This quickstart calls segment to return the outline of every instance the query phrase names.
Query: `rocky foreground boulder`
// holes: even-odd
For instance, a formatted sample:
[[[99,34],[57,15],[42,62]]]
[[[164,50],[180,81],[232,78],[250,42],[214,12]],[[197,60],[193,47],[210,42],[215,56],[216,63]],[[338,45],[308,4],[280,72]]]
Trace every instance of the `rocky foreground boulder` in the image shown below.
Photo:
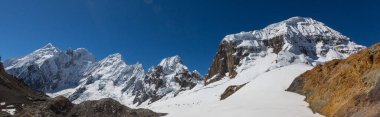
[[[293,92],[306,96],[306,101],[310,104],[310,108],[314,111],[327,116],[332,117],[380,117],[380,44],[377,44],[352,55],[346,59],[340,60],[334,60],[321,65],[319,65],[296,78],[287,90]]]
[[[232,85],[227,87],[226,89],[222,94],[220,100],[223,100],[227,98],[233,94],[241,88],[247,84],[246,82],[245,84],[239,85]]]
[[[16,116],[25,117],[108,117],[106,116],[115,117],[154,117],[163,116],[167,114],[156,113],[150,110],[146,109],[132,109],[123,105],[116,101],[110,98],[103,99],[94,101],[86,101],[79,104],[75,104],[71,103],[68,99],[62,96],[56,97],[43,102],[41,104],[28,106],[24,107],[24,109],[16,114]]]

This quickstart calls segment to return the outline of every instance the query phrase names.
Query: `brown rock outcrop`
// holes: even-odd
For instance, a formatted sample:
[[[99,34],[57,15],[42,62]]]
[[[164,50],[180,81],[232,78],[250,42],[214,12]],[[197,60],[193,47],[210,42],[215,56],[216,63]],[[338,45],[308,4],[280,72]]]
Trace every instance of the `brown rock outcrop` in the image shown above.
[[[72,116],[76,116],[80,117],[82,116],[101,117],[107,116],[120,117],[154,117],[163,116],[167,114],[157,113],[147,109],[132,109],[123,105],[122,105],[118,102],[110,98],[101,99],[101,100],[93,101],[87,101],[74,106],[72,110],[69,115]]]
[[[310,104],[310,108],[314,111],[330,117],[379,117],[380,115],[380,44],[376,44],[376,45],[358,52],[343,60],[335,60],[328,62],[323,65],[319,65],[296,78],[287,90],[301,94],[306,96],[306,101]]]
[[[227,72],[229,77],[233,78],[238,74],[235,70],[237,66],[239,66],[240,61],[245,57],[249,55],[249,53],[258,53],[267,49],[272,48],[274,53],[278,54],[281,51],[284,44],[284,36],[279,36],[266,40],[257,40],[264,45],[261,46],[263,47],[237,47],[237,44],[242,43],[238,41],[227,42],[229,41],[224,41],[222,42],[214,59],[210,68],[209,68],[207,76],[205,78],[205,85],[218,81],[225,76]]]
[[[235,60],[234,56],[232,55],[236,50],[231,43],[225,42],[223,42],[220,46],[218,51],[214,59],[206,77],[205,78],[205,85],[219,80],[225,76],[225,73],[229,73],[230,77],[234,77],[236,75],[236,71],[234,69],[236,64],[237,65],[239,61],[240,60]],[[238,62],[235,62],[236,61]],[[211,79],[212,78],[214,79]]]
[[[220,100],[223,100],[230,96],[241,88],[245,85],[247,84],[245,83],[246,84],[238,85],[232,85],[226,88],[226,89],[221,96]]]
[[[39,104],[23,107],[25,108],[14,116],[25,117],[104,117],[108,116],[113,117],[154,117],[163,116],[167,114],[156,113],[150,110],[146,109],[133,109],[129,108],[110,98],[103,99],[91,101],[86,101],[79,104],[73,104],[66,98],[62,96],[58,96],[58,97],[48,100]]]

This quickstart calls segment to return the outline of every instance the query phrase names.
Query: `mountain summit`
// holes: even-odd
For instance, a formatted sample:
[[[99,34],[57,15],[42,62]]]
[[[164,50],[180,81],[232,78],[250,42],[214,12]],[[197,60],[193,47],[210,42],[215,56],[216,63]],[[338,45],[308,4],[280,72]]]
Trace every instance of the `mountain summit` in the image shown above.
[[[24,57],[7,61],[6,66],[6,70],[11,74],[16,76],[21,79],[23,79],[25,83],[33,89],[45,92],[53,92],[72,87],[78,85],[80,79],[89,66],[96,61],[94,56],[89,52],[85,49],[79,48],[75,50],[69,49],[65,52],[60,50],[49,43],[45,46]]]
[[[322,23],[311,18],[297,17],[293,17],[283,21],[270,25],[260,30],[238,33],[225,36],[221,43],[216,56],[213,61],[205,80],[205,85],[219,80],[225,76],[228,76],[232,78],[236,76],[238,71],[243,69],[236,69],[240,66],[251,62],[247,61],[257,61],[257,59],[266,57],[270,65],[263,69],[270,69],[295,63],[304,63],[312,65],[316,65],[322,62],[334,59],[340,59],[345,58],[351,54],[356,52],[366,47],[357,44],[350,40],[349,38],[334,30]]]
[[[70,100],[79,103],[88,100],[96,100],[104,98],[112,98],[119,101],[123,98],[123,94],[127,94],[131,93],[134,89],[135,85],[133,85],[144,77],[144,70],[142,64],[134,64],[130,65],[126,63],[123,59],[121,54],[116,53],[106,57],[102,60],[95,63],[86,71],[81,79],[80,84],[73,89],[67,89],[60,92],[53,94],[55,95],[59,95],[63,94],[68,96]]]
[[[180,57],[178,55],[170,57],[164,58],[156,67],[150,68],[145,76],[144,80],[142,82],[138,82],[137,86],[142,86],[133,92],[136,96],[133,103],[138,103],[140,104],[150,99],[149,104],[156,101],[167,95],[173,96],[174,97],[181,91],[192,89],[196,85],[201,81],[202,77],[197,71],[191,72],[188,69],[182,62]]]
[[[182,62],[181,58],[177,55],[176,56],[168,57],[169,58],[164,58],[159,64],[159,66],[162,66],[164,72],[169,73],[173,72],[179,68],[184,67],[182,63]]]
[[[347,37],[342,35],[338,32],[325,25],[324,23],[317,21],[311,18],[299,17],[293,17],[286,20],[276,23],[270,25],[264,28],[264,29],[247,32],[244,32],[236,34],[229,35],[224,38],[223,41],[244,40],[266,40],[271,39],[278,36],[284,35],[288,35],[289,37],[306,36],[314,36],[318,35],[324,37],[329,37],[329,39],[334,38],[348,39]]]

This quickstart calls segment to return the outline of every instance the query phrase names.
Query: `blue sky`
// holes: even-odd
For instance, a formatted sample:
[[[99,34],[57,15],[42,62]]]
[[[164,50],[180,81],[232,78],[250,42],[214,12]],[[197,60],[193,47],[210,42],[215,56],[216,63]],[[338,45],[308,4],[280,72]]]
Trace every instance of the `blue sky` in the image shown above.
[[[143,64],[145,68],[158,64],[162,58],[175,55],[180,55],[184,63],[192,70],[196,69],[202,73],[206,73],[218,48],[218,44],[225,35],[245,31],[260,29],[270,24],[296,16],[311,17],[322,22],[352,39],[358,43],[368,46],[380,41],[380,9],[378,0],[369,1],[363,0],[358,1],[354,0],[284,0],[280,1],[266,0],[257,1],[253,0],[0,0],[0,53],[3,58],[21,57],[49,43],[61,49],[84,47],[93,53],[99,60],[113,53],[121,53],[129,65],[138,62]]]

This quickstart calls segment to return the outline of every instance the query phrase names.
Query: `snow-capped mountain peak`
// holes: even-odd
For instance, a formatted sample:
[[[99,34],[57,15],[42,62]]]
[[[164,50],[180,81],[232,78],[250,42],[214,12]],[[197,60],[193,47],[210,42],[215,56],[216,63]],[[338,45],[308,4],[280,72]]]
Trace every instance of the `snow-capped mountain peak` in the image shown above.
[[[169,74],[176,71],[176,70],[183,69],[187,69],[187,67],[182,64],[182,61],[180,56],[176,55],[175,56],[164,58],[158,65],[158,66],[162,66],[162,68],[164,72],[165,73]]]
[[[164,58],[159,64],[159,65],[164,66],[174,66],[179,63],[181,64],[182,63],[181,58],[180,56],[176,55],[175,56]]]
[[[133,91],[135,86],[135,82],[141,80],[144,76],[144,70],[142,64],[136,63],[138,64],[129,65],[125,63],[121,53],[112,54],[97,62],[94,62],[83,74],[80,81],[80,84],[74,88],[70,89],[63,90],[50,95],[63,95],[67,96],[71,100],[77,103],[88,100],[94,100],[104,98],[112,98],[116,100],[120,100],[124,94],[129,94]],[[128,99],[128,97],[124,97]]]
[[[94,80],[105,79],[110,80],[114,80],[115,83],[118,78],[120,82],[122,82],[129,78],[127,75],[131,73],[130,69],[138,69],[138,71],[143,73],[144,69],[143,71],[142,65],[137,64],[135,65],[127,65],[124,61],[121,54],[120,53],[116,53],[110,55],[98,62],[93,65],[92,66],[84,75],[86,77],[90,77],[82,80],[90,80],[92,81],[87,81],[88,83],[85,84],[87,84],[90,82],[93,82]],[[119,79],[121,78],[122,80]]]
[[[348,39],[347,37],[342,35],[338,32],[325,25],[324,23],[317,21],[311,18],[301,17],[293,17],[286,20],[276,23],[270,25],[264,28],[264,29],[246,32],[242,32],[237,34],[228,35],[222,40],[225,41],[244,40],[248,39],[250,40],[254,39],[261,40],[265,40],[273,38],[278,36],[285,35],[289,36],[290,37],[303,36],[303,37],[319,35],[320,36],[334,38],[341,38]]]
[[[12,60],[10,66],[6,66],[6,69],[9,69],[21,67],[27,65],[36,64],[40,66],[42,65],[44,61],[50,58],[51,58],[56,55],[61,51],[55,47],[50,43],[41,48],[36,50],[30,54],[24,57],[17,59]]]
[[[83,60],[92,61],[90,62],[95,62],[96,60],[94,55],[86,49],[84,48],[77,48],[76,50],[72,51],[70,50],[72,49],[68,49],[66,52],[66,54],[70,55],[71,53],[72,55],[73,56],[79,58]]]
[[[121,54],[119,53],[116,53],[112,54],[106,57],[105,59],[109,59],[118,60],[122,60],[123,59]]]
[[[57,48],[51,43],[46,44],[44,47],[41,48]]]
[[[52,92],[60,90],[77,85],[83,72],[87,70],[91,64],[95,62],[95,57],[89,52],[85,49],[79,48],[74,51],[71,49],[69,49],[65,52],[61,51],[50,43],[43,47],[34,51],[30,54],[18,59],[13,59],[8,61],[6,69],[10,74],[17,76],[22,79],[33,89],[47,92]]]
[[[178,55],[175,56],[164,58],[157,66],[149,69],[142,82],[140,82],[142,87],[134,91],[134,93],[136,96],[133,102],[140,104],[148,100],[151,100],[147,103],[151,103],[158,100],[167,95],[174,96],[181,91],[192,89],[195,85],[199,84],[202,77],[199,73],[195,72],[190,72],[186,66],[182,64],[181,56],[180,58]]]
[[[347,37],[327,26],[323,23],[311,18],[299,17],[293,17],[283,21],[269,25],[263,29],[246,32],[242,32],[225,36],[221,43],[219,50],[210,69],[206,78],[206,84],[220,80],[223,77],[227,75],[234,78],[238,73],[254,64],[258,64],[258,59],[266,58],[265,61],[268,62],[265,69],[272,69],[298,63],[305,63],[311,65],[315,65],[334,59],[342,59],[366,47],[359,45],[352,41]],[[246,66],[244,67],[237,68],[240,66]]]
[[[33,57],[42,56],[53,55],[58,53],[59,52],[61,51],[50,43],[49,43],[43,47],[39,49],[38,49],[29,55],[30,56],[35,56]]]
[[[51,55],[55,54],[61,51],[50,43],[46,44],[48,45],[43,46],[43,47],[36,50],[32,53],[27,56],[38,56]]]
[[[285,24],[292,25],[296,25],[300,22],[306,22],[312,24],[317,23],[324,24],[321,22],[319,22],[311,18],[307,17],[306,17],[294,16],[296,17],[292,17],[284,21],[285,22],[287,23]]]
[[[111,55],[110,55],[103,59],[104,60],[99,61],[99,63],[105,66],[108,66],[114,64],[126,64],[124,60],[123,62],[123,58],[121,54],[120,53],[116,53]]]

